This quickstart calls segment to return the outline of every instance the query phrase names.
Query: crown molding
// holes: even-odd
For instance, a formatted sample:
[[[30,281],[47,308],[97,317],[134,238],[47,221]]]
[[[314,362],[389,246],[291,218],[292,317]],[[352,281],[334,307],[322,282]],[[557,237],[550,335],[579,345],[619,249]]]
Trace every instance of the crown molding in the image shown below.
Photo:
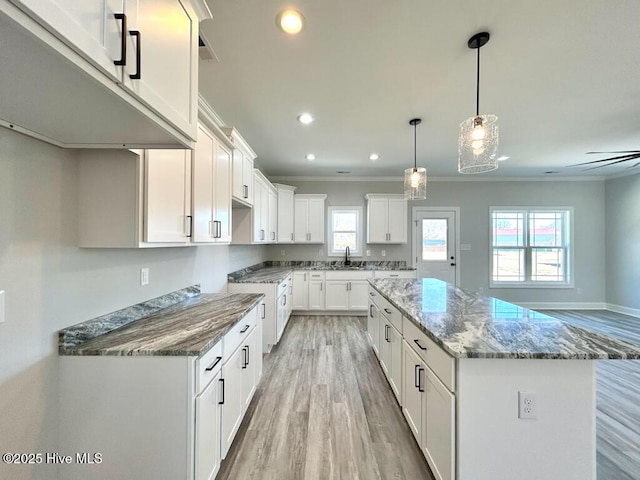
[[[607,177],[598,176],[582,177],[542,177],[538,176],[534,177],[478,177],[470,178],[466,177],[428,177],[427,182],[512,182],[583,182],[587,181],[598,182],[605,181]],[[387,176],[276,176],[269,176],[273,181],[285,182],[298,181],[361,182],[403,182],[403,177]]]

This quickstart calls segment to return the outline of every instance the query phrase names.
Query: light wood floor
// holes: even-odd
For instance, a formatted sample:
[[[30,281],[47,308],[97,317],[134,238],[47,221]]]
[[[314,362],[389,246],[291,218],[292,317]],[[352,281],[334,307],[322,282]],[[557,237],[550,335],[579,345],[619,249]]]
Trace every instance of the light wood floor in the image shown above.
[[[365,337],[364,321],[356,317],[293,316],[279,346],[266,356],[263,379],[240,430],[217,478],[222,479],[280,479],[284,480],[331,479],[433,479],[431,475]],[[640,480],[640,361],[599,361],[597,367],[597,462],[598,480]],[[606,311],[549,311],[544,312],[557,318],[640,345],[640,319]]]
[[[364,317],[330,316],[293,316],[278,347],[265,357],[263,379],[239,432],[221,468],[218,479],[245,480],[251,479],[306,480],[358,479],[433,480],[432,476],[418,446],[415,442],[365,336]]]
[[[640,480],[640,361],[634,360],[598,361],[596,369],[597,395],[596,429],[597,435],[597,464],[598,480]],[[606,334],[640,346],[640,319],[607,311],[594,310],[588,311],[549,311],[544,312],[552,316],[588,329]]]

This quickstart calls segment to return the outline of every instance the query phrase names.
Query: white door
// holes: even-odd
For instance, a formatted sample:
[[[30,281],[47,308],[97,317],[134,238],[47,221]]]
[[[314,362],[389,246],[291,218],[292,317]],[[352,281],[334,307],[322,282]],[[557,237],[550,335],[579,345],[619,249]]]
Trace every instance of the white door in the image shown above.
[[[309,199],[303,199],[295,198],[294,203],[294,237],[295,243],[308,243],[308,225],[309,203]]]
[[[229,243],[231,240],[231,216],[232,212],[230,187],[231,177],[231,152],[224,146],[216,141],[217,146],[216,153],[214,184],[215,210],[214,220],[218,222],[216,241],[222,243]]]
[[[221,376],[219,372],[203,393],[196,398],[195,457],[195,480],[213,480],[220,467],[220,446],[221,438],[220,431],[221,409],[220,403],[221,399]]]
[[[414,258],[418,278],[430,277],[439,279],[455,285],[459,282],[457,254],[458,250],[457,223],[458,210],[433,210],[426,208],[415,207],[413,216],[414,242]]]
[[[368,234],[367,243],[388,243],[388,211],[389,201],[385,198],[370,198],[368,201]]]
[[[324,206],[325,204],[324,199],[319,199],[311,198],[309,201],[308,219],[309,229],[309,237],[311,243],[324,243]]]
[[[452,480],[456,478],[455,471],[455,398],[433,373],[430,369],[425,368],[424,386],[426,390],[426,400],[423,407],[423,449],[428,462],[437,480]]]
[[[360,280],[356,281],[349,281],[349,310],[366,310],[368,307],[368,292],[369,284],[367,280]]]
[[[308,299],[308,272],[293,272],[293,289],[292,308],[296,310],[306,310],[309,308]]]
[[[403,360],[403,374],[402,389],[403,395],[402,410],[412,432],[419,445],[422,445],[422,429],[423,423],[422,419],[424,382],[423,375],[424,367],[421,359],[405,341],[402,342]]]
[[[344,280],[327,280],[325,283],[326,290],[325,294],[326,310],[346,310],[349,308],[348,301],[348,282]]]
[[[407,219],[407,200],[400,198],[390,198],[388,201],[388,225],[389,239],[388,243],[407,243],[407,227],[406,223]]]
[[[210,136],[206,130],[199,126],[196,147],[193,154],[193,231],[192,233],[194,242],[213,242],[212,223],[213,215],[213,183],[214,175],[213,171],[214,161],[214,139]]]

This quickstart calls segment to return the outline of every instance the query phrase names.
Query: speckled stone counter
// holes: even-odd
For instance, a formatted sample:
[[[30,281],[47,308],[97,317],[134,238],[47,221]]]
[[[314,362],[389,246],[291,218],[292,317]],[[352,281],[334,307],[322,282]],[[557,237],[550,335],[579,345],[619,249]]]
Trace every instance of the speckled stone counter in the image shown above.
[[[157,309],[152,313],[141,316],[110,314],[116,320],[108,321],[107,316],[91,320],[59,332],[59,355],[159,356],[201,356],[212,347],[263,298],[263,294],[198,294],[194,292],[179,291],[171,295],[180,300],[165,308]],[[123,311],[140,310],[141,306],[135,306]],[[162,304],[163,297],[159,297],[156,301]]]
[[[360,271],[364,270],[369,271],[380,270],[391,271],[395,270],[408,271],[412,271],[416,268],[408,267],[405,261],[352,261],[350,265],[345,265],[344,261],[268,261],[228,274],[228,283],[279,283],[290,273],[294,270],[347,270]]]
[[[404,315],[411,320],[448,353],[457,358],[563,359],[640,359],[640,347],[571,325],[543,314],[500,300],[465,291],[436,279],[370,279],[371,285]]]

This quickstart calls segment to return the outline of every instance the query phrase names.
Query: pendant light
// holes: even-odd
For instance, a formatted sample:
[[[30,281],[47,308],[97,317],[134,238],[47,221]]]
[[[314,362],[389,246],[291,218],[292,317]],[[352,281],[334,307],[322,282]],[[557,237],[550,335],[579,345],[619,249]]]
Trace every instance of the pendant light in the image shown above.
[[[414,128],[414,167],[406,169],[404,173],[404,194],[406,199],[411,200],[422,200],[426,199],[426,182],[427,184],[426,168],[421,167],[417,168],[417,136],[416,129],[417,125],[421,123],[421,119],[415,118],[409,122]]]
[[[480,48],[489,42],[490,36],[489,32],[482,32],[474,35],[468,40],[468,48],[477,50],[476,102],[476,115],[469,118],[460,124],[460,128],[458,144],[458,171],[463,174],[472,173],[485,173],[498,168],[498,118],[494,115],[479,115]]]

